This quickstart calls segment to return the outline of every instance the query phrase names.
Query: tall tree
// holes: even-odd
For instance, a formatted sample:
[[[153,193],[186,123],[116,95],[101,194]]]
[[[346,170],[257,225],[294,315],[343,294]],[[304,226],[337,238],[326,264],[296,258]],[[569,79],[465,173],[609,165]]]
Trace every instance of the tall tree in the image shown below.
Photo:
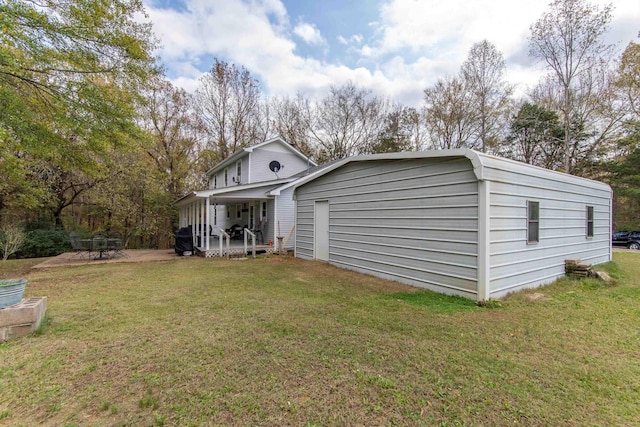
[[[571,174],[573,165],[572,144],[577,138],[573,130],[578,112],[577,97],[578,85],[581,79],[583,85],[594,66],[610,55],[611,47],[602,41],[602,36],[607,29],[611,18],[612,5],[607,5],[601,9],[588,3],[584,0],[555,0],[550,5],[550,9],[543,14],[541,18],[530,27],[531,35],[529,40],[530,54],[546,63],[561,89],[560,115],[564,128],[564,171]]]
[[[350,81],[339,87],[333,86],[329,89],[329,94],[318,102],[314,108],[310,108],[305,114],[309,127],[311,138],[320,151],[319,160],[334,160],[366,152],[370,149],[370,144],[381,131],[389,106],[389,101],[381,97],[373,96],[371,90],[359,88]]]
[[[397,152],[414,150],[421,145],[418,141],[420,136],[419,115],[415,109],[396,104],[384,119],[384,125],[381,131],[371,146],[369,152],[374,153]]]
[[[557,168],[558,155],[562,150],[562,141],[563,131],[555,112],[538,105],[524,102],[510,124],[510,132],[507,138],[507,144],[502,147],[501,155],[527,163],[552,169]]]
[[[474,137],[477,131],[477,113],[472,106],[472,97],[463,80],[456,77],[439,79],[433,87],[424,90],[426,123],[432,145],[435,149],[449,149],[467,147],[476,149]]]
[[[183,194],[187,185],[194,185],[198,179],[192,175],[202,172],[196,169],[197,154],[202,134],[202,127],[198,116],[192,108],[193,104],[191,96],[182,89],[176,88],[168,81],[161,79],[157,79],[153,87],[149,92],[141,107],[143,120],[142,125],[150,135],[149,141],[146,145],[146,151],[165,190],[175,199]]]
[[[510,103],[510,97],[513,91],[512,87],[504,80],[505,62],[501,53],[495,46],[487,41],[487,39],[473,45],[466,60],[461,67],[461,75],[471,96],[472,108],[477,111],[476,121],[477,137],[480,142],[475,144],[484,152],[490,147],[496,144],[506,124]]]
[[[640,44],[636,43],[630,43],[626,48],[622,55],[616,80],[616,86],[620,88],[624,99],[628,104],[636,120],[640,120]]]
[[[44,169],[62,171],[58,176],[89,175],[100,168],[99,163],[107,161],[112,150],[134,140],[137,134],[135,100],[140,87],[156,72],[152,52],[155,45],[149,25],[139,20],[145,13],[140,0],[68,1],[45,0],[38,2],[23,0],[0,1],[0,126],[0,173],[5,181],[0,187],[0,209],[11,206],[37,208],[53,196],[34,171],[45,165]]]
[[[196,93],[196,101],[211,143],[215,146],[220,161],[239,149],[265,139],[268,133],[268,121],[264,118],[265,107],[262,103],[262,95],[259,83],[246,68],[227,63],[216,58],[210,71],[203,76],[200,81],[200,86]]]

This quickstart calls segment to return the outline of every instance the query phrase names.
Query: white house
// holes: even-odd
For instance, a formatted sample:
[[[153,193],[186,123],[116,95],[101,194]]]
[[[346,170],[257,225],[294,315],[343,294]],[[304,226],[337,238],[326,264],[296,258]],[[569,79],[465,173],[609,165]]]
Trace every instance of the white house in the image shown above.
[[[298,258],[323,260],[341,267],[445,293],[456,294],[479,300],[501,297],[512,291],[540,286],[564,275],[564,260],[578,258],[595,265],[611,260],[611,188],[602,183],[464,149],[371,155],[347,158],[289,184],[294,190],[296,227],[295,232],[295,254]]]
[[[208,257],[221,256],[218,245],[220,236],[225,230],[235,237],[240,237],[245,229],[252,230],[263,245],[278,251],[277,236],[281,236],[283,245],[287,248],[293,248],[294,207],[292,197],[293,188],[288,185],[317,165],[293,147],[280,138],[274,138],[240,150],[218,164],[207,172],[209,189],[190,192],[175,203],[179,206],[179,227],[185,227],[191,225],[195,246]]]

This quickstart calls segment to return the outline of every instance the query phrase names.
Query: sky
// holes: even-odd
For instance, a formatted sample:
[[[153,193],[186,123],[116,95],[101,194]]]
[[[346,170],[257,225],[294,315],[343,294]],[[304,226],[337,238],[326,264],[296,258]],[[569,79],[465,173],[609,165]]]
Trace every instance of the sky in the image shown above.
[[[506,64],[506,79],[515,86],[515,94],[524,95],[545,73],[544,65],[528,56],[529,27],[548,9],[548,0],[222,0],[143,0],[161,46],[156,53],[165,67],[167,77],[176,85],[192,93],[197,89],[199,78],[210,69],[215,58],[247,68],[260,82],[262,91],[268,96],[294,96],[299,92],[310,98],[320,98],[327,94],[330,86],[339,86],[349,81],[408,106],[419,107],[423,101],[423,90],[441,78],[456,75],[473,44],[486,39],[502,51]],[[620,53],[631,41],[640,42],[640,0],[615,0],[610,30],[605,34],[605,41],[615,45]],[[602,6],[611,1],[591,0],[591,4]]]

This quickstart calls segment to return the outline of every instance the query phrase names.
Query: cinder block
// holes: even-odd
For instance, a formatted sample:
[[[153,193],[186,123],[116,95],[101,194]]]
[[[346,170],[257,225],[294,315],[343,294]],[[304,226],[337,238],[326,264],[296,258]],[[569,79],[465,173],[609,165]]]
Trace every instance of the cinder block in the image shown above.
[[[46,297],[38,297],[34,298],[23,299],[20,303],[0,310],[0,341],[5,341],[9,339],[24,336],[38,329],[45,315],[47,299]]]

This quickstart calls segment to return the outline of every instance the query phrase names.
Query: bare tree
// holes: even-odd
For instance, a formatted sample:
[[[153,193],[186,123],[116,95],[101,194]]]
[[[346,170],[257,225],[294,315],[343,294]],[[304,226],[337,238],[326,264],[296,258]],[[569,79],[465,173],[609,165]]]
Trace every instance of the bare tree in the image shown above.
[[[571,173],[586,176],[592,176],[591,169],[598,160],[606,157],[612,148],[614,136],[621,131],[624,119],[629,111],[629,105],[621,100],[619,91],[612,82],[614,77],[611,71],[603,64],[596,64],[576,78],[573,85],[571,100],[572,108],[571,121],[568,128],[572,136],[567,146],[566,134],[567,128],[566,124],[561,120],[563,130],[562,134],[563,142],[561,152],[554,148],[557,162],[553,162],[553,169],[566,169],[566,157],[570,159]],[[557,82],[554,76],[550,75],[540,81],[529,96],[537,104],[555,112],[562,116],[564,101],[564,90]],[[550,145],[556,145],[550,141]]]
[[[319,160],[334,160],[369,151],[371,143],[381,131],[390,104],[387,99],[373,96],[370,90],[356,87],[351,81],[339,87],[332,86],[328,95],[319,101],[315,106],[308,109],[305,115],[308,124],[312,142],[316,143],[320,152],[318,156]]]
[[[571,174],[573,165],[572,143],[577,137],[574,125],[579,108],[577,103],[580,97],[585,101],[585,93],[580,94],[576,93],[584,88],[584,83],[591,69],[610,54],[611,46],[605,44],[601,39],[608,27],[611,17],[612,6],[608,5],[601,9],[590,4],[583,0],[555,0],[550,5],[550,9],[530,27],[531,35],[529,40],[530,54],[535,57],[546,62],[562,91],[559,110],[564,129],[564,170]]]
[[[429,132],[432,146],[437,149],[448,149],[466,147],[475,148],[473,136],[477,133],[477,116],[472,107],[472,98],[463,81],[456,77],[439,79],[433,87],[424,90],[425,102],[426,125]]]
[[[472,108],[477,111],[476,121],[477,137],[480,142],[475,144],[485,153],[490,146],[495,145],[506,125],[510,104],[510,97],[514,89],[504,80],[505,62],[501,53],[495,46],[484,39],[482,42],[477,43],[470,49],[468,57],[461,67],[461,75],[471,95]]]
[[[305,117],[306,112],[310,110],[310,104],[309,100],[299,93],[295,98],[284,97],[280,98],[274,97],[271,101],[271,106],[273,126],[275,133],[282,137],[287,142],[304,154],[311,157],[314,153],[310,144],[309,127],[309,122]]]
[[[268,133],[268,120],[265,124],[265,107],[261,102],[261,93],[259,83],[246,68],[215,59],[211,70],[200,79],[200,87],[196,92],[196,102],[210,140],[215,146],[219,156],[218,160],[222,160],[242,147],[264,140]]]
[[[26,241],[26,234],[21,228],[13,224],[4,224],[0,230],[0,252],[2,252],[2,260],[5,261],[22,247]]]

